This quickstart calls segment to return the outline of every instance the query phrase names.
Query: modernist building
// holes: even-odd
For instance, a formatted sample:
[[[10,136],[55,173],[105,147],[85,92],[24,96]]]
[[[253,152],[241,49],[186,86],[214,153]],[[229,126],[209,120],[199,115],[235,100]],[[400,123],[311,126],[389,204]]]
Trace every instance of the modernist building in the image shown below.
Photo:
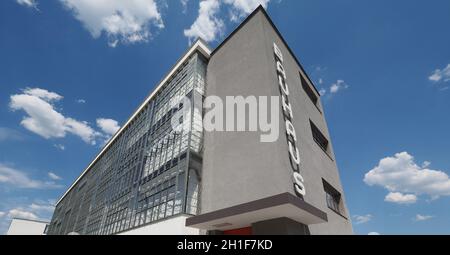
[[[107,235],[116,234],[352,234],[352,228],[318,91],[315,87],[263,8],[259,7],[226,39],[213,51],[201,40],[196,41],[123,126],[110,140],[58,202],[49,229],[49,234],[66,234],[70,233]],[[274,142],[261,143],[259,132],[204,132],[202,128],[202,99],[211,95],[221,98],[228,96],[277,96],[281,98],[280,103],[279,139]],[[182,96],[191,98],[191,113],[177,123],[192,126],[190,130],[174,128],[170,121],[183,107]]]

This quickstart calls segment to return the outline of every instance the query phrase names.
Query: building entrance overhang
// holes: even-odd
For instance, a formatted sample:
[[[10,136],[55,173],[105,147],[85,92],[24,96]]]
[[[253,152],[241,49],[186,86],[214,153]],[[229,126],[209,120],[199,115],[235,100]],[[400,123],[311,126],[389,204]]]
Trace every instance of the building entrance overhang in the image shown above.
[[[248,227],[254,223],[271,219],[283,217],[289,218],[303,224],[308,225],[323,223],[328,221],[326,213],[306,202],[304,200],[289,193],[283,193],[278,195],[273,196],[250,202],[191,217],[186,219],[186,226],[206,230],[216,230],[225,231],[227,230]]]

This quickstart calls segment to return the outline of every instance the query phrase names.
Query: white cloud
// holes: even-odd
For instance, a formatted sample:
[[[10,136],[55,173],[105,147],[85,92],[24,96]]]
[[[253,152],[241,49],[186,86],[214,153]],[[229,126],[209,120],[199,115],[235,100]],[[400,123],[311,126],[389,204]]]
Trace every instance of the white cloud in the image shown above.
[[[56,205],[57,199],[47,199],[48,204],[54,206]]]
[[[52,138],[64,138],[68,132],[78,136],[87,143],[94,145],[96,144],[95,139],[98,133],[89,126],[87,122],[83,121],[78,121],[72,118],[66,117],[56,110],[54,103],[62,99],[63,97],[53,92],[37,88],[31,89],[27,88],[20,94],[12,95],[10,98],[10,108],[15,111],[22,110],[26,112],[27,116],[24,117],[21,123],[25,128],[47,139]]]
[[[399,192],[391,192],[387,194],[384,201],[393,203],[402,204],[411,204],[416,203],[417,199],[417,196],[413,194],[403,194]]]
[[[0,142],[9,140],[16,141],[21,140],[23,139],[22,135],[18,131],[8,128],[6,128],[0,127]]]
[[[24,6],[38,10],[38,2],[35,0],[16,0],[17,3],[23,6]]]
[[[97,125],[102,131],[108,135],[114,135],[120,128],[117,121],[112,119],[110,119],[100,118],[96,120],[97,124]]]
[[[319,94],[322,96],[323,96],[328,92],[326,90],[322,88],[322,89],[319,90]]]
[[[368,235],[380,235],[380,233],[376,232],[369,232]]]
[[[63,99],[63,96],[60,95],[54,92],[49,92],[48,90],[37,88],[25,88],[27,89],[23,90],[24,94],[37,97],[48,102],[54,102]]]
[[[426,168],[430,166],[431,164],[432,163],[428,161],[424,161],[422,164],[422,168]]]
[[[330,93],[337,93],[337,91],[341,88],[336,84],[332,84],[330,88]]]
[[[431,219],[435,216],[427,215],[425,215],[417,214],[414,219],[414,221],[418,221],[416,222],[422,221],[426,221]]]
[[[414,162],[414,158],[406,152],[396,153],[393,157],[387,157],[380,160],[378,165],[365,174],[364,181],[367,184],[371,186],[377,185],[385,188],[390,192],[398,192],[418,195],[425,194],[431,196],[432,199],[436,199],[440,196],[450,196],[450,178],[445,172],[438,170],[432,170],[427,168],[423,168],[419,166]],[[396,196],[398,198],[404,198],[404,196]],[[395,196],[391,195],[391,199]],[[410,199],[413,197],[407,197]]]
[[[253,11],[260,5],[261,5],[265,8],[267,8],[267,6],[270,1],[271,0],[225,0],[224,3],[232,5],[232,11],[230,14],[232,18],[232,20],[236,20],[246,15],[251,13]]]
[[[328,68],[327,67],[319,66],[315,66],[314,71],[319,72],[323,72],[327,70]]]
[[[85,120],[81,122],[71,118],[66,118],[65,121],[65,128],[67,132],[74,134],[78,136],[84,141],[87,143],[94,145],[96,144],[95,138],[99,135],[98,132],[94,131]]]
[[[120,42],[128,44],[147,41],[152,37],[151,27],[158,29],[164,28],[164,24],[156,2],[153,0],[116,0],[112,1],[108,0],[60,0],[64,6],[71,10],[74,16],[81,22],[94,38],[99,38],[103,32],[108,37],[110,46],[115,47]]]
[[[20,218],[25,219],[36,220],[40,218],[34,213],[29,211],[26,211],[20,208],[15,208],[17,209],[11,209],[8,214],[8,217],[13,218]]]
[[[342,80],[337,80],[337,82],[331,85],[329,91],[331,94],[335,94],[340,91],[344,89],[350,88],[349,87],[349,85],[344,82],[346,81]]]
[[[50,179],[55,180],[62,180],[62,178],[54,173],[52,172],[48,172],[48,175]]]
[[[87,101],[83,99],[79,99],[75,101],[80,104],[85,104],[86,102]]]
[[[66,150],[65,149],[65,146],[62,144],[54,144],[54,147],[62,151]]]
[[[24,117],[21,123],[25,128],[46,138],[57,137],[64,137],[66,132],[64,126],[65,119],[63,115],[58,112],[54,109],[53,105],[45,101],[38,97],[32,95],[24,94],[11,95],[10,109],[15,110],[23,110],[29,115],[26,117]]]
[[[436,82],[440,81],[442,78],[442,74],[441,76],[440,71],[438,68],[437,71],[436,69],[432,75],[427,78],[430,80]]]
[[[12,205],[7,209],[5,209],[5,212],[0,212],[0,234],[5,233],[9,226],[12,218],[20,218],[34,220],[43,220],[48,221],[51,217],[55,208],[53,204],[51,204],[50,200],[47,201],[37,200],[30,204],[24,205],[25,204],[19,205]]]
[[[2,217],[4,215],[5,215],[9,218],[5,220],[10,220],[13,218],[21,218],[23,219],[38,220],[43,218],[38,216],[38,215],[44,214],[47,216],[51,216],[55,208],[53,205],[47,204],[42,204],[32,203],[31,205],[25,206],[20,206],[9,210],[8,213],[3,213]]]
[[[361,224],[366,223],[372,220],[373,216],[371,214],[367,214],[365,215],[355,215],[353,216],[355,220],[356,225],[357,224]]]
[[[180,0],[181,3],[183,8],[183,13],[186,13],[187,11],[187,7],[189,0]]]
[[[184,30],[184,35],[189,38],[190,41],[194,40],[199,37],[203,39],[208,42],[216,40],[218,35],[221,34],[224,27],[224,24],[222,20],[216,17],[218,13],[220,8],[220,4],[219,0],[204,0],[199,3],[199,14],[197,18],[194,22],[189,29]]]
[[[441,69],[436,69],[428,78],[430,81],[437,82],[443,81],[446,82],[450,81],[450,64],[448,64],[445,68]]]
[[[323,96],[327,95],[326,99],[330,99],[331,98],[336,94],[340,92],[349,88],[350,88],[350,85],[346,83],[343,79],[339,79],[332,83],[328,85],[326,85],[326,79],[327,75],[326,71],[329,69],[327,67],[319,66],[313,66],[313,72],[316,77],[317,83],[320,85],[321,89],[320,88],[319,93],[322,97]]]
[[[40,180],[36,180],[31,178],[25,173],[21,171],[5,165],[0,163],[0,183],[4,183],[12,185],[18,188],[39,189],[58,188],[62,187],[53,182],[45,182]]]
[[[270,1],[271,0],[201,0],[199,4],[199,15],[189,29],[184,30],[184,35],[189,38],[190,42],[199,37],[208,42],[215,41],[223,32],[225,26],[222,18],[218,17],[222,2],[228,8],[229,20],[236,22],[256,9],[261,4],[265,9]],[[181,0],[182,4],[186,0]]]
[[[29,207],[32,212],[47,212],[52,213],[54,211],[55,207],[53,205],[45,204],[40,204],[32,203]]]

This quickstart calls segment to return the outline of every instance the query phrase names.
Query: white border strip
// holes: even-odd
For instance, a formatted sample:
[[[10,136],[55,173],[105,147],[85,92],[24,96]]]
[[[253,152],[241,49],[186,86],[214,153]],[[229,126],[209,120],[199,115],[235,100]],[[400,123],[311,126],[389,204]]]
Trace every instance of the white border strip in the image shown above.
[[[110,146],[117,138],[121,134],[123,130],[127,128],[130,123],[136,116],[149,102],[154,96],[181,65],[197,50],[201,52],[205,57],[209,58],[211,51],[208,47],[203,41],[199,39],[194,44],[185,54],[175,65],[171,70],[159,84],[155,90],[151,93],[134,113],[128,120],[116,133],[108,142],[101,151],[82,173],[69,188],[62,196],[55,205],[56,206],[61,202],[63,198],[67,195],[78,182],[96,162]]]

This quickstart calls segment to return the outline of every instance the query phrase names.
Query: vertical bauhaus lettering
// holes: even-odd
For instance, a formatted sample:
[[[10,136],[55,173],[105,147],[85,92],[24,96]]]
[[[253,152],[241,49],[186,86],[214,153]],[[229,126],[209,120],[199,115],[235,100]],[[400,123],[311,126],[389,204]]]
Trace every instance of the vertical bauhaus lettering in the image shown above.
[[[288,138],[288,149],[293,171],[294,189],[296,194],[303,197],[306,193],[303,176],[300,173],[300,157],[298,148],[296,144],[297,142],[297,137],[296,133],[295,128],[292,122],[293,120],[293,114],[291,105],[289,101],[289,89],[287,81],[287,77],[285,69],[283,65],[283,54],[275,42],[273,45],[276,64],[276,68],[278,77],[278,84],[280,91],[282,99],[283,115],[285,119],[286,134]]]

